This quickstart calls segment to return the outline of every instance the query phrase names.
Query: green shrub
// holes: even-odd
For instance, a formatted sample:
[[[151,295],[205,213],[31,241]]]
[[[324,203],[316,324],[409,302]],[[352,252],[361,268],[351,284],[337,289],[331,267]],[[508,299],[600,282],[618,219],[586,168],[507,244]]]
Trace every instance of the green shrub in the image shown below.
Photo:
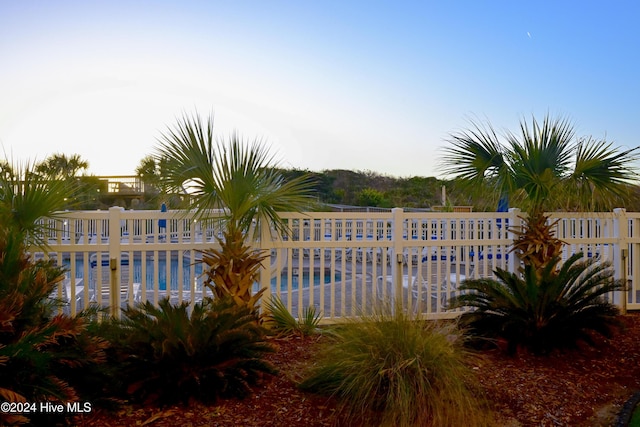
[[[582,253],[571,256],[559,269],[560,258],[556,257],[543,269],[537,271],[528,265],[522,273],[511,273],[501,269],[495,271],[498,280],[488,279],[467,280],[459,287],[463,294],[452,300],[451,307],[470,307],[475,309],[461,314],[460,322],[473,335],[480,338],[505,339],[510,353],[515,353],[519,347],[525,347],[537,354],[546,353],[557,348],[575,347],[579,341],[593,344],[592,333],[610,336],[612,329],[617,323],[618,308],[604,299],[603,295],[624,289],[624,282],[614,280],[614,271],[609,262],[600,262],[596,259],[583,259]]]
[[[244,397],[251,392],[250,385],[254,384],[264,373],[275,373],[275,368],[263,358],[266,353],[274,351],[274,347],[265,341],[264,329],[259,326],[253,309],[247,306],[238,306],[232,298],[206,299],[201,303],[196,303],[191,311],[188,302],[173,306],[168,299],[160,300],[158,308],[149,302],[125,309],[123,320],[115,320],[104,328],[112,344],[111,358],[120,368],[119,378],[123,381],[126,392],[132,399],[149,403],[167,404],[187,401],[192,398],[204,401],[214,401],[220,397]]]
[[[375,309],[373,314],[363,316],[360,320],[354,320],[332,331],[333,339],[320,354],[317,362],[299,386],[303,389],[333,395],[340,403],[340,411],[347,423],[361,422],[365,425],[400,426],[444,426],[481,425],[486,422],[485,412],[474,394],[472,372],[464,362],[472,355],[462,345],[461,336],[453,323],[446,324],[414,318],[397,309],[394,315],[388,307]]]
[[[301,315],[300,319],[294,318],[280,298],[273,296],[271,300],[267,304],[268,313],[266,316],[266,321],[267,325],[272,325],[275,330],[285,335],[292,334],[299,334],[305,336],[318,332],[318,327],[321,320],[321,312],[318,311],[315,306],[309,306],[303,309]]]
[[[22,236],[8,229],[2,229],[0,233],[0,400],[14,402],[24,401],[60,403],[87,399],[87,395],[80,395],[79,390],[86,390],[84,379],[86,373],[105,361],[107,343],[102,339],[87,333],[90,320],[84,313],[75,317],[69,317],[63,314],[53,315],[57,302],[49,297],[63,277],[64,271],[49,261],[33,262],[25,251]],[[44,413],[28,414],[16,414],[0,413],[0,424],[16,424],[30,422],[41,425],[52,424],[64,416]]]

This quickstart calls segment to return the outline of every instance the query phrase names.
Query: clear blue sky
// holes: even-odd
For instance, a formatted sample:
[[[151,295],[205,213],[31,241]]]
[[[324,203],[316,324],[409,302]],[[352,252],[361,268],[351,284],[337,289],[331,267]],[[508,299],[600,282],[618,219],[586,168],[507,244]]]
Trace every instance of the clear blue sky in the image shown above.
[[[605,138],[627,148],[640,144],[640,5],[634,1],[386,1],[72,1],[0,0],[0,147],[12,160],[42,160],[52,153],[79,154],[90,163],[90,174],[132,174],[142,157],[152,152],[158,135],[184,112],[214,113],[219,135],[225,137],[236,128],[245,138],[264,138],[287,166],[313,170],[340,168],[371,171],[397,176],[437,176],[436,161],[449,133],[468,127],[469,118],[489,119],[498,130],[517,129],[519,119],[547,114],[568,116],[576,125],[577,134]]]

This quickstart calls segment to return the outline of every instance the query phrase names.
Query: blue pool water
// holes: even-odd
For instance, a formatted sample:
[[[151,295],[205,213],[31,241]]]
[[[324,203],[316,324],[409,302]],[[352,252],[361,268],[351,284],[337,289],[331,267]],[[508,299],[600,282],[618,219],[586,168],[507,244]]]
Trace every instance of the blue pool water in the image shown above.
[[[309,288],[310,282],[310,275],[307,271],[302,274],[301,281],[299,275],[292,275],[291,286],[292,290],[300,289],[300,282],[302,282],[302,289]],[[324,281],[322,282],[319,272],[313,276],[313,283],[314,287],[323,284],[321,283],[327,284],[332,282],[332,276],[328,274],[324,274]],[[281,277],[280,287],[281,291],[288,291],[289,278],[287,274],[283,274]],[[271,278],[271,285],[272,291],[275,291],[277,286],[277,278]],[[340,281],[340,275],[337,271],[333,277],[333,281]]]
[[[143,278],[142,257],[138,254],[134,255],[133,268],[133,283],[143,283],[147,289],[153,289],[155,281],[155,269],[157,264],[158,286],[160,290],[167,290],[167,256],[163,253],[159,253],[156,262],[153,255],[149,254],[145,257],[144,281]],[[187,257],[183,258],[182,263],[182,269],[180,273],[178,257],[175,255],[170,258],[170,276],[169,285],[171,290],[177,290],[179,286],[179,273],[182,274],[182,283],[183,289],[189,289],[192,283],[202,275],[203,268],[201,263],[192,264]],[[97,261],[94,256],[89,263],[89,282],[93,284],[97,282]],[[76,261],[76,277],[81,276],[83,271],[84,263],[82,258],[78,257]],[[108,258],[103,256],[101,264],[102,275],[108,274],[109,266]],[[126,257],[121,260],[121,265],[123,270],[132,266],[127,256]],[[65,260],[64,265],[70,269],[70,264],[69,260]],[[122,273],[125,275],[129,273]]]
[[[143,272],[141,255],[135,253],[133,263],[133,283],[142,283],[149,290],[154,289],[155,277],[155,269],[157,264],[157,278],[159,290],[167,290],[167,258],[165,253],[159,253],[157,261],[149,253],[146,257],[144,277],[142,281]],[[192,263],[186,256],[182,262],[182,269],[179,269],[178,257],[174,254],[170,259],[169,284],[171,290],[178,290],[180,282],[179,278],[181,273],[183,289],[189,289],[194,280],[200,279],[203,271],[203,266],[200,262]],[[308,271],[304,271],[302,275],[294,274],[291,278],[291,289],[308,288],[310,284],[310,275]],[[313,286],[329,283],[333,280],[340,281],[340,272],[334,272],[332,277],[329,271],[321,278],[320,272],[315,272],[313,278]],[[95,255],[89,264],[89,281],[93,286],[97,281],[97,260]],[[280,279],[280,291],[287,291],[289,287],[289,276],[284,271]],[[76,277],[82,277],[84,263],[82,258],[78,257],[76,261]],[[101,265],[102,275],[108,274],[109,268],[109,259],[103,256]],[[123,269],[131,266],[128,257],[121,260]],[[278,283],[277,278],[273,277],[271,281],[271,289],[275,291]],[[70,269],[70,263],[68,259],[63,262],[66,267]]]
[[[155,281],[155,262],[151,259],[146,259],[145,280],[142,280],[142,264],[140,259],[134,260],[133,277],[134,283],[144,283],[148,289],[152,289]],[[183,289],[189,289],[192,283],[201,276],[203,269],[201,263],[197,263],[192,266],[188,260],[183,260],[182,273],[182,283]],[[179,276],[180,272],[178,259],[170,259],[170,290],[177,290],[179,287]],[[157,261],[159,290],[167,290],[167,276],[166,259],[161,259]]]

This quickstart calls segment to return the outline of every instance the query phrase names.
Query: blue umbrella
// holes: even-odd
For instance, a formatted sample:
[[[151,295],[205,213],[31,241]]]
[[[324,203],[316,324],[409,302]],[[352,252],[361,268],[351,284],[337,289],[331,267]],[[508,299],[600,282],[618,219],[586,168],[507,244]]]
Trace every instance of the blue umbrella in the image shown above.
[[[500,198],[498,203],[497,212],[508,212],[509,208],[509,203],[508,196],[505,195]]]
[[[507,195],[503,195],[499,200],[497,210],[497,212],[508,212],[509,210],[509,204],[508,197]],[[501,227],[501,218],[496,218],[496,223],[499,228]]]
[[[166,219],[162,218],[164,219],[159,219],[158,224],[160,230],[164,229],[165,231],[166,229]],[[167,211],[167,207],[165,203],[163,202],[161,205],[160,213],[166,213]]]

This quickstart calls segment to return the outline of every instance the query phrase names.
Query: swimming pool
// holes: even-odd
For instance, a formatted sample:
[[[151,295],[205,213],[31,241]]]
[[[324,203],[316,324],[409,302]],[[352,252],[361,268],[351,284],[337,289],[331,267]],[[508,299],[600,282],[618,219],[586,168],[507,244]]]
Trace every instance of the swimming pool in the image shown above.
[[[141,283],[147,290],[152,290],[156,281],[156,269],[157,269],[158,290],[167,290],[167,282],[170,290],[178,290],[181,284],[183,290],[188,290],[194,282],[202,275],[203,265],[199,262],[192,263],[190,257],[186,256],[178,257],[178,251],[171,251],[168,272],[167,268],[167,253],[163,251],[144,253],[144,267],[143,264],[143,255],[139,252],[133,252],[133,263],[128,253],[123,253],[121,257],[120,268],[122,280],[128,280],[131,267],[133,267],[132,276],[133,283]],[[109,282],[110,266],[108,253],[102,253],[99,262],[97,253],[92,253],[89,258],[88,269],[88,280],[92,288],[99,280],[98,273],[102,277],[100,283]],[[76,270],[76,278],[81,278],[84,270],[84,259],[79,254],[76,258],[75,266]],[[71,264],[69,258],[64,258],[63,265],[70,270]],[[100,273],[98,269],[98,262],[100,266]],[[182,262],[182,268],[179,267]],[[169,281],[166,280],[169,275]]]
[[[292,274],[291,281],[291,290],[295,290],[299,289],[301,283],[303,289],[310,287],[311,276],[308,271],[303,271],[302,274]],[[321,277],[320,273],[316,271],[313,277],[313,287],[323,284],[328,284],[334,281],[340,281],[341,276],[339,272],[334,271],[333,274],[325,272],[324,277]],[[283,271],[280,277],[280,288],[281,292],[289,290],[289,276],[287,272]],[[277,277],[273,277],[271,280],[271,287],[272,291],[276,291],[278,284]]]
[[[133,283],[141,283],[148,290],[153,290],[156,280],[156,268],[157,274],[158,290],[167,290],[167,273],[169,277],[169,290],[176,291],[181,287],[185,290],[190,290],[194,282],[202,283],[203,264],[199,261],[192,262],[189,256],[178,257],[178,251],[173,251],[170,255],[169,268],[167,272],[167,255],[163,250],[156,252],[149,252],[144,255],[144,268],[142,263],[143,255],[139,252],[133,252],[133,262],[131,262],[129,253],[123,253],[121,260],[121,275],[124,280],[128,280],[130,268],[133,267],[132,277]],[[272,277],[270,282],[272,291],[276,291],[279,282],[281,291],[289,291],[289,280],[291,280],[291,290],[308,288],[311,284],[311,275],[308,268],[304,268],[302,272],[297,269],[293,270],[290,278],[286,266],[282,271],[280,277]],[[315,268],[313,276],[313,287],[341,280],[341,275],[339,271],[325,270],[325,274],[321,275],[319,270]],[[97,253],[92,253],[89,259],[89,286],[94,287],[98,280],[98,260]],[[108,282],[110,273],[108,253],[101,253],[101,269],[102,283]],[[79,254],[76,258],[76,277],[81,279],[84,268],[84,260]],[[68,258],[63,262],[66,268],[70,269],[70,262]]]

